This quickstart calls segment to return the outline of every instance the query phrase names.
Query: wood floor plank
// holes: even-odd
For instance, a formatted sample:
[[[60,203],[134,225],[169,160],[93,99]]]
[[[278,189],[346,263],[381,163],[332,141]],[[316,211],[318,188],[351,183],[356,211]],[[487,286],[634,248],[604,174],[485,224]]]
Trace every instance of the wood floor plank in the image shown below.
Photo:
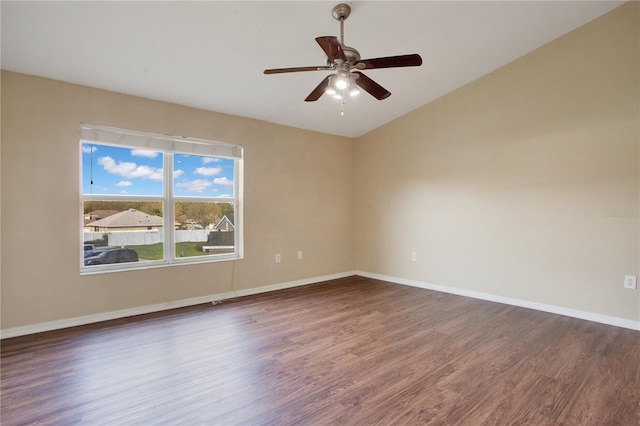
[[[2,340],[0,374],[0,420],[3,425],[157,425],[327,425],[332,424],[375,425],[440,424],[459,425],[640,425],[640,333],[634,331],[541,312],[357,277],[351,277],[323,283],[240,298],[215,305],[208,304],[10,339]]]

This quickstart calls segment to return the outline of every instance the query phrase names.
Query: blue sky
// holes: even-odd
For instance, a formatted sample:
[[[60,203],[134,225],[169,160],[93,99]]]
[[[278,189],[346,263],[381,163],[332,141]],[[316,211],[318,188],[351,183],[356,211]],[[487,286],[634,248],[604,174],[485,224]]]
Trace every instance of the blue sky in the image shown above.
[[[163,196],[163,153],[159,152],[86,143],[82,143],[82,189],[84,194],[139,195],[148,195]],[[174,196],[219,197],[229,197],[233,195],[234,162],[232,159],[174,154]]]

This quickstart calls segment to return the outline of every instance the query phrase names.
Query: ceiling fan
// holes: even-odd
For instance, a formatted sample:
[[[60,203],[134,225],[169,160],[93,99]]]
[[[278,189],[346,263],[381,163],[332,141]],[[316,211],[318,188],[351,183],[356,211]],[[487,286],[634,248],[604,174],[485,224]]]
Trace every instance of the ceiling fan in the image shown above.
[[[320,83],[304,100],[308,102],[317,101],[325,92],[344,103],[347,98],[355,96],[360,93],[359,88],[364,90],[380,101],[385,99],[392,94],[360,71],[365,70],[400,67],[419,66],[423,63],[419,54],[414,54],[367,59],[361,59],[359,52],[355,48],[344,45],[344,21],[349,17],[351,10],[350,5],[342,3],[332,8],[332,17],[340,22],[340,39],[333,36],[322,36],[315,39],[327,56],[326,65],[271,69],[264,70],[264,74],[273,74],[308,71],[320,71],[329,70],[334,72],[324,78]]]

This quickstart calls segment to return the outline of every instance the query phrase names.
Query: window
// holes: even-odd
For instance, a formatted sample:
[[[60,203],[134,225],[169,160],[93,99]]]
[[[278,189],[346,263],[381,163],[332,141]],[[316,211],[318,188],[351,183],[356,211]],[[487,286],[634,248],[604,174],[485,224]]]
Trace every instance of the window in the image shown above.
[[[82,273],[87,273],[235,259],[242,258],[242,147],[226,143],[132,131],[105,127],[83,125],[80,131],[82,234],[80,268]],[[84,250],[89,245],[93,250]]]

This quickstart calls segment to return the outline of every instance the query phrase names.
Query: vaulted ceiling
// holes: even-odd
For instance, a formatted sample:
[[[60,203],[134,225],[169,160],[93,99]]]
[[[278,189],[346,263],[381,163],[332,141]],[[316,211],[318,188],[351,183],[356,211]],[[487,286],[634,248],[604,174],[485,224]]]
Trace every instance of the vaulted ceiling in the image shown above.
[[[316,102],[304,102],[305,98],[329,72],[323,71],[270,75],[262,74],[265,68],[324,65],[324,54],[314,39],[319,36],[339,36],[339,23],[331,17],[331,9],[339,1],[123,2],[22,2],[3,1],[0,5],[1,23],[2,69],[51,78],[108,90],[337,135],[357,137],[470,82],[524,55],[624,3],[619,1],[407,1],[351,1],[352,14],[345,22],[345,44],[355,47],[364,58],[419,53],[423,59],[422,67],[371,70],[364,73],[393,93],[388,99],[378,101],[365,93],[346,103],[344,117],[340,115],[340,102],[325,95]]]

